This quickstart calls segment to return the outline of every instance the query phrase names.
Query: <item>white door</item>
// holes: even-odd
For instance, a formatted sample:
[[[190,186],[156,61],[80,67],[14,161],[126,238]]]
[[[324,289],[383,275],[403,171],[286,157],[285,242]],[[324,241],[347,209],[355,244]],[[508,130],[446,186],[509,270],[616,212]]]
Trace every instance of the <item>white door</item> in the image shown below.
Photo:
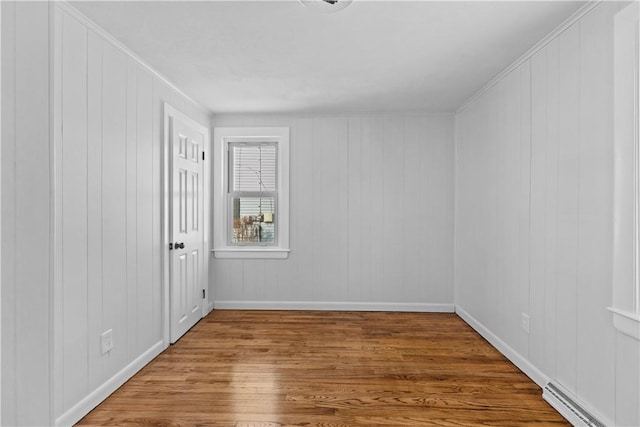
[[[171,185],[170,254],[170,340],[172,344],[202,318],[203,290],[203,245],[204,241],[203,226],[203,153],[205,137],[201,131],[188,120],[182,119],[177,113],[169,116],[169,125],[171,164],[170,187]]]

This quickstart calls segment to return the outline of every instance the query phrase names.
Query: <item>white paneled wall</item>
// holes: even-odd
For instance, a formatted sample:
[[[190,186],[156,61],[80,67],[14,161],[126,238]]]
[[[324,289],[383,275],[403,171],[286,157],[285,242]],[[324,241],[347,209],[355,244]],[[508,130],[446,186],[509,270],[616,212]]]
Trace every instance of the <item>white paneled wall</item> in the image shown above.
[[[457,116],[456,197],[456,302],[464,316],[503,344],[527,372],[539,381],[556,379],[602,418],[618,425],[640,425],[638,360],[640,346],[615,330],[606,307],[611,305],[612,285],[613,79],[613,16],[621,6],[616,2],[603,2],[464,108]],[[530,315],[530,334],[521,329],[521,313]]]
[[[55,240],[54,327],[55,333],[53,405],[55,418],[65,422],[77,416],[74,404],[90,405],[86,398],[106,382],[120,377],[122,370],[135,364],[137,359],[150,357],[162,349],[161,228],[162,191],[161,186],[161,165],[163,130],[163,103],[167,102],[204,123],[208,122],[207,114],[182,96],[125,52],[64,9],[54,7],[54,82],[55,214]],[[100,334],[113,329],[114,350],[104,356],[100,353]]]
[[[1,425],[46,425],[50,423],[50,368],[49,361],[51,336],[50,317],[50,300],[51,290],[50,271],[51,239],[50,162],[49,53],[49,8],[46,2],[1,2],[2,14],[2,133],[1,137],[2,163],[2,320],[2,411]]]
[[[239,260],[217,259],[213,260],[212,277],[216,307],[400,309],[431,310],[453,310],[453,115],[356,115],[309,117],[308,116],[259,116],[216,116],[212,126],[289,126],[291,134],[291,196],[291,253],[287,260]]]
[[[2,425],[50,425],[55,421],[66,425],[74,422],[162,349],[161,241],[163,106],[166,101],[202,123],[209,123],[208,114],[166,83],[101,32],[64,5],[45,2],[2,2],[2,273]],[[114,349],[104,356],[100,351],[100,334],[112,328]]]

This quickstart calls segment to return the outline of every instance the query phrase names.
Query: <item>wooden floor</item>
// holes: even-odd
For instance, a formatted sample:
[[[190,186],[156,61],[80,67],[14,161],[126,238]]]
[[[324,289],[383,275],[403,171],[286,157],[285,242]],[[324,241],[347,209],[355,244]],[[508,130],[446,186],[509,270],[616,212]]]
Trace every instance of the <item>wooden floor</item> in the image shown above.
[[[485,425],[496,426],[547,425],[570,425],[541,398],[541,389],[454,314],[347,312],[300,312],[214,311],[82,420],[78,425],[99,425],[302,426],[408,425],[459,426]]]

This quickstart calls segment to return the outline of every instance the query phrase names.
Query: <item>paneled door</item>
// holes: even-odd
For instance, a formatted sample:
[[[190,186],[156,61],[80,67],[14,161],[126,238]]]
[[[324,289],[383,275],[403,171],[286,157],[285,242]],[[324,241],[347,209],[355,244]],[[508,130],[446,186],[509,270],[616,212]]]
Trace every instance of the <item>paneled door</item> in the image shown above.
[[[203,154],[205,137],[200,128],[179,114],[169,115],[170,180],[170,278],[170,340],[172,344],[202,318],[203,291],[204,287],[203,266],[204,257],[203,250],[204,237],[203,232]]]

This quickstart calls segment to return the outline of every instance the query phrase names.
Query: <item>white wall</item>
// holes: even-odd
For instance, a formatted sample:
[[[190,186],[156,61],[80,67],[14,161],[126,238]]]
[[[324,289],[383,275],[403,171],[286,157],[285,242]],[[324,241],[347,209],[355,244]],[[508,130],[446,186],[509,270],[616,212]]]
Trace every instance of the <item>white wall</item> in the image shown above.
[[[51,244],[50,150],[49,65],[49,7],[44,2],[1,2],[2,14],[2,136],[2,190],[2,317],[1,321],[2,333],[2,425],[28,424],[35,425],[50,425],[50,397],[51,292],[50,264]]]
[[[618,2],[603,2],[468,105],[457,116],[456,177],[456,303],[466,317],[507,346],[523,368],[539,380],[556,379],[605,420],[621,425],[640,425],[638,361],[640,357],[638,342],[616,332],[606,308],[611,305],[612,294],[613,88],[613,16],[621,6]],[[530,335],[520,329],[521,313],[530,314]]]
[[[215,307],[294,308],[320,308],[453,310],[453,115],[408,115],[283,116],[215,116],[212,126],[289,126],[291,134],[290,188],[291,252],[287,260],[239,260],[215,259],[211,265]]]
[[[209,123],[207,113],[185,98],[117,46],[65,11],[56,7],[54,19],[54,81],[55,193],[55,219],[54,346],[54,415],[56,419],[147,352],[162,349],[162,290],[161,286],[162,226],[161,211],[163,196],[161,176],[163,140],[163,103],[167,102],[202,123]],[[100,355],[100,334],[109,329],[113,330],[114,348],[108,355]]]
[[[205,125],[209,120],[208,114],[91,26],[68,13],[64,5],[26,2],[3,2],[2,73],[2,162],[2,280],[3,292],[2,425],[51,425],[55,420],[66,425],[74,422],[162,349],[161,276],[161,163],[163,132],[163,103],[168,102]],[[114,349],[104,357],[100,351],[100,333],[113,328]]]

